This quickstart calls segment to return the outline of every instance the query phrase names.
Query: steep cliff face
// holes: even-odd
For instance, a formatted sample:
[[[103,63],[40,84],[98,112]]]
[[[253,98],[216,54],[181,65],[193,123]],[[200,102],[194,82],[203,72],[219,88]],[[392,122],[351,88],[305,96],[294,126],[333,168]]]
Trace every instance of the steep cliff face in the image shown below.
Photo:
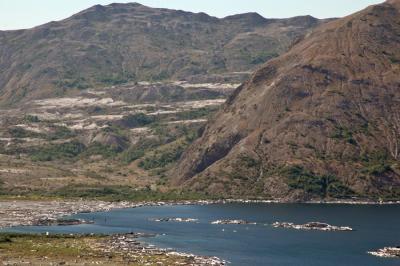
[[[129,4],[113,4],[106,6],[98,5],[83,11],[67,19],[26,30],[0,32],[0,104],[10,104],[25,100],[62,95],[72,91],[96,86],[113,85],[130,81],[174,79],[189,79],[194,76],[206,76],[234,72],[246,72],[286,51],[293,41],[324,21],[308,17],[300,17],[289,19],[266,19],[255,13],[242,14],[220,19],[201,13],[197,14],[183,11],[152,8],[134,3]]]
[[[257,71],[233,94],[224,107],[206,127],[202,136],[185,153],[174,173],[174,182],[187,188],[232,196],[253,196],[283,198],[291,200],[301,199],[357,196],[368,197],[400,198],[400,1],[393,0],[366,9],[353,15],[322,25],[311,34],[299,42],[287,53],[267,63]]]

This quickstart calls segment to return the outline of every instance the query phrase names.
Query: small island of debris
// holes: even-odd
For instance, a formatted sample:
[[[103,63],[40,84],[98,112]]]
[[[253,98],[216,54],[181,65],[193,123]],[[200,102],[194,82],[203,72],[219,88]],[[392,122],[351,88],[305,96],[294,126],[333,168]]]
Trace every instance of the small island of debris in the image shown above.
[[[316,222],[311,222],[304,224],[298,225],[293,223],[283,222],[276,222],[272,224],[273,227],[278,228],[286,228],[300,230],[310,230],[331,231],[352,231],[354,230],[350,227],[346,226],[336,226],[330,225],[326,223]]]
[[[160,222],[181,222],[188,223],[193,222],[191,223],[195,222],[198,222],[198,219],[190,218],[178,218],[180,217],[174,218],[170,218],[166,217],[168,218],[160,218],[154,219],[150,219],[151,221]]]
[[[44,217],[45,218],[41,218],[34,222],[33,225],[40,226],[67,226],[72,225],[89,224],[93,224],[94,222],[81,219],[58,219],[54,218]]]
[[[243,225],[253,225],[257,224],[255,222],[251,222],[243,220],[217,220],[210,223],[213,224],[220,224],[224,225],[228,224]]]
[[[375,251],[371,251],[367,252],[368,254],[379,257],[388,258],[400,258],[400,246],[396,246],[398,247],[385,247],[381,249],[379,249]]]

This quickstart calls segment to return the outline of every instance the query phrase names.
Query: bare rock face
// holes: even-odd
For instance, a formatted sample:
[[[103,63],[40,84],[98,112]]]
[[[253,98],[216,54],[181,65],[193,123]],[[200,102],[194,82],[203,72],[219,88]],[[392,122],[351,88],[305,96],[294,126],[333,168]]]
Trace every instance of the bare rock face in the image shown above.
[[[100,132],[91,140],[91,143],[96,143],[112,149],[117,151],[124,150],[127,146],[128,140],[125,139],[115,134],[111,133]]]
[[[175,10],[153,8],[132,4],[113,4],[106,6],[97,5],[64,20],[45,24],[32,29],[13,31],[0,31],[0,104],[9,105],[26,100],[62,95],[90,87],[114,85],[130,81],[176,79],[192,80],[196,77],[206,77],[217,74],[246,72],[286,51],[293,41],[325,21],[300,17],[292,19],[266,19],[255,13],[244,14],[220,19],[201,13],[193,13]]]
[[[391,199],[400,198],[400,0],[393,0],[366,9],[353,15],[322,25],[297,44],[287,53],[267,63],[253,74],[251,78],[235,91],[224,107],[207,126],[201,138],[194,143],[183,156],[174,174],[176,184],[193,190],[238,197],[245,196],[271,197],[292,200],[305,200],[313,198],[363,197]]]

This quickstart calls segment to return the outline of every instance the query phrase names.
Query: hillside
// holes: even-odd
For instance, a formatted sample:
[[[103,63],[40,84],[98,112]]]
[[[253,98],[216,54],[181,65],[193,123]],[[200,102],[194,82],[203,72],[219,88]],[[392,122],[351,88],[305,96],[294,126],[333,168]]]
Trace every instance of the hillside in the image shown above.
[[[317,198],[341,198],[346,197],[400,199],[400,10],[400,0],[392,0],[366,9],[347,17],[322,25],[297,44],[287,53],[267,63],[253,74],[251,78],[236,90],[221,110],[207,125],[202,135],[183,155],[174,173],[174,184],[196,191],[206,191],[211,194],[239,197],[269,197],[290,200],[307,200]]]
[[[50,23],[30,29],[14,31],[0,31],[0,104],[8,106],[21,101],[67,95],[86,88],[115,85],[133,81],[182,80],[202,82],[208,81],[221,82],[228,81],[235,82],[240,81],[259,65],[287,50],[294,41],[322,22],[310,16],[285,19],[266,19],[255,13],[242,14],[219,19],[203,13],[193,13],[175,10],[151,8],[135,3],[129,4],[113,4],[106,6],[98,5],[83,11],[65,20]]]

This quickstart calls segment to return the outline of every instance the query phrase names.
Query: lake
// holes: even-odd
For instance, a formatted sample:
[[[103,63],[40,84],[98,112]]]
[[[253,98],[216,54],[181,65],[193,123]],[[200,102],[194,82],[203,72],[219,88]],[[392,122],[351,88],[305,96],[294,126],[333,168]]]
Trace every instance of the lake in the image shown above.
[[[156,233],[156,237],[146,238],[142,241],[164,248],[173,248],[179,251],[218,257],[230,261],[232,265],[281,265],[314,266],[361,265],[365,266],[374,265],[400,265],[400,259],[377,258],[366,253],[367,251],[389,246],[400,246],[400,205],[351,205],[321,204],[269,204],[259,203],[245,204],[233,203],[229,204],[146,207],[116,210],[108,212],[79,214],[71,217],[95,221],[94,224],[71,226],[37,227],[16,227],[11,230],[19,232],[81,233],[116,233],[133,232]],[[291,229],[273,228],[270,224],[277,221],[282,222],[292,222],[299,224],[315,221],[324,222],[334,225],[351,227],[356,231],[344,232],[300,231]],[[257,222],[257,225],[212,225],[211,222],[220,219],[241,219],[252,222]],[[170,217],[194,218],[199,219],[198,223],[158,222],[151,219]]]

